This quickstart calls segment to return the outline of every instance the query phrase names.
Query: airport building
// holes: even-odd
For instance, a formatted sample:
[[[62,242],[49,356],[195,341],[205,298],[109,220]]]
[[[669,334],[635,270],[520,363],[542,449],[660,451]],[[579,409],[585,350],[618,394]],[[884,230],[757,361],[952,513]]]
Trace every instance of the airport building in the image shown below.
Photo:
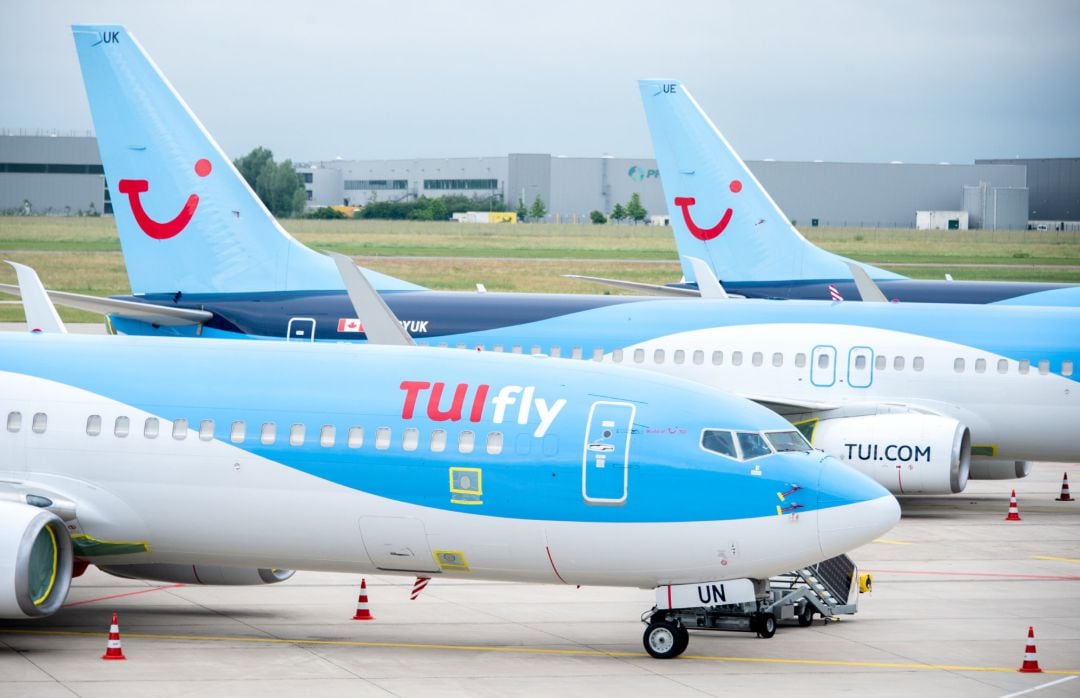
[[[799,227],[829,226],[914,228],[918,212],[967,212],[970,228],[1080,228],[1080,158],[1050,159],[980,160],[972,164],[900,164],[752,161],[747,164],[791,220]],[[512,210],[523,199],[528,208],[538,195],[547,207],[549,222],[585,222],[593,209],[609,214],[617,203],[625,205],[636,192],[652,221],[663,222],[667,213],[656,163],[651,158],[569,157],[540,154],[510,154],[505,156],[386,160],[334,160],[298,165],[311,207],[401,200],[459,194],[487,200],[494,196]],[[0,132],[0,212],[24,212],[52,214],[111,213],[111,206],[95,138],[89,135]]]

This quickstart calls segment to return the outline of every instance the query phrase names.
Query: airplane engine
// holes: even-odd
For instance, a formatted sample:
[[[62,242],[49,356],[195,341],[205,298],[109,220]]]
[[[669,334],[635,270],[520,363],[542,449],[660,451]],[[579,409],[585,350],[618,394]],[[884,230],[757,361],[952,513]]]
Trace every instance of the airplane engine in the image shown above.
[[[71,540],[64,523],[55,513],[33,506],[11,502],[0,502],[0,618],[13,619],[43,617],[55,613],[63,604],[67,597],[72,577],[73,557]]]
[[[1016,479],[1027,477],[1031,473],[1033,462],[1029,461],[976,460],[971,463],[970,474],[970,479],[989,480]]]
[[[874,479],[895,494],[948,494],[962,492],[969,478],[970,458],[970,430],[954,419],[933,415],[906,413],[895,413],[821,420],[815,430],[813,444]]]
[[[293,576],[294,570],[257,568],[236,568],[223,566],[156,563],[116,565],[98,565],[101,570],[111,575],[126,578],[175,583],[209,585],[252,585],[271,584],[285,581]]]

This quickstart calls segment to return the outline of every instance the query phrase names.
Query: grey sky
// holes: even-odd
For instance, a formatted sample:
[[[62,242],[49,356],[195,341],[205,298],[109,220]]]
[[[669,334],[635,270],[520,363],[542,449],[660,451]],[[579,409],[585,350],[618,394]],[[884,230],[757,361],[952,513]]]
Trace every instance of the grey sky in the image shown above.
[[[5,1],[0,14],[5,31],[0,47],[0,128],[87,130],[92,127],[69,27],[74,22],[124,23],[137,37],[231,157],[262,145],[295,160],[466,156],[529,152],[575,155],[652,156],[635,82],[641,76],[681,79],[741,154],[750,159],[936,162],[971,162],[975,157],[1080,157],[1080,3],[1069,0],[730,2],[544,0],[530,3],[497,1],[413,2],[185,0],[181,2],[94,0]]]

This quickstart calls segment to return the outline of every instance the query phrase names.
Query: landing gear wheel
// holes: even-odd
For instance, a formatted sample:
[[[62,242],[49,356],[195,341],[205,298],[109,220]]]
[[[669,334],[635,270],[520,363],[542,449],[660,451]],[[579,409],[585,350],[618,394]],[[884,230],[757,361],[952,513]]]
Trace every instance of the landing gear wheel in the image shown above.
[[[756,626],[756,631],[758,636],[765,639],[771,638],[775,635],[776,629],[776,620],[774,615],[770,613],[766,613],[759,616]]]
[[[813,607],[807,604],[802,612],[797,617],[799,627],[809,627],[813,621],[814,611]]]
[[[643,638],[643,645],[648,654],[657,659],[670,659],[676,657],[684,651],[688,642],[688,632],[683,628],[672,621],[664,620],[653,620],[646,628]],[[680,639],[685,635],[685,642]]]
[[[688,629],[680,623],[677,627],[676,646],[677,648],[675,656],[679,656],[687,649],[690,639]]]

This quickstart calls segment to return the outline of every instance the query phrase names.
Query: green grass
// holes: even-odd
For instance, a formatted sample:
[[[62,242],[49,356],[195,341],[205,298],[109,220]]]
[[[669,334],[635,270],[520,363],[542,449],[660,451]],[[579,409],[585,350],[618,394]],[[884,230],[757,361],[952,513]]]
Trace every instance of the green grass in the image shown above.
[[[300,241],[316,250],[334,250],[355,256],[365,266],[436,289],[472,290],[479,281],[492,291],[590,293],[616,293],[613,289],[561,278],[561,274],[581,274],[655,283],[676,281],[681,275],[670,227],[622,225],[476,225],[438,222],[285,220],[282,225]],[[811,241],[831,251],[887,268],[892,264],[936,265],[891,268],[914,278],[940,279],[948,272],[957,280],[1014,280],[1080,283],[1080,233],[1017,231],[926,231],[883,229],[820,228],[803,231]],[[113,218],[0,217],[0,248],[6,258],[33,266],[49,288],[98,295],[125,294],[129,288]],[[21,306],[0,304],[0,321],[22,320]],[[97,322],[98,316],[62,308],[61,315],[66,321]],[[0,282],[14,283],[14,271],[0,264]]]

